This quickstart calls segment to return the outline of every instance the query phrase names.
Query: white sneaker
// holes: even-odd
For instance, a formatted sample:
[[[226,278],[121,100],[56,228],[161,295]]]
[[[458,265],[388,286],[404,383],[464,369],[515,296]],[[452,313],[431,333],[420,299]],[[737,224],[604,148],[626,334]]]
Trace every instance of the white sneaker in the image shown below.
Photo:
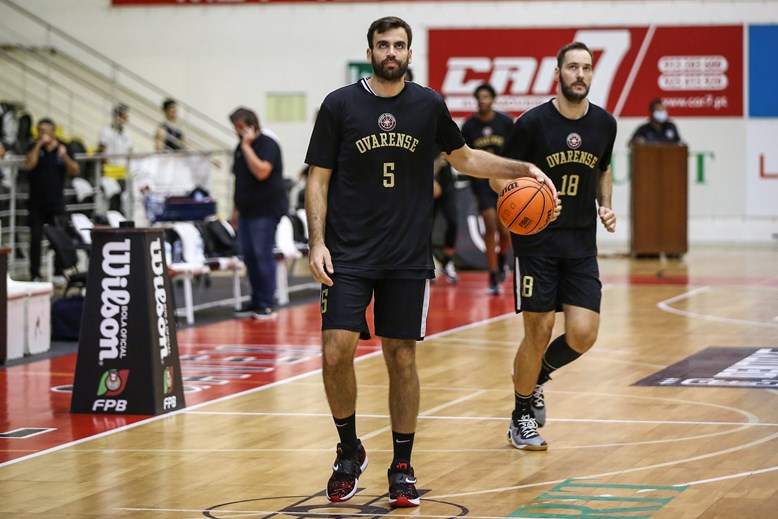
[[[447,282],[450,284],[458,284],[458,276],[454,265],[452,261],[449,261],[444,267],[443,272]]]
[[[534,417],[528,414],[517,417],[512,417],[509,428],[508,435],[508,440],[515,448],[523,450],[540,451],[544,451],[548,449],[546,441],[541,437],[537,431],[537,423]]]

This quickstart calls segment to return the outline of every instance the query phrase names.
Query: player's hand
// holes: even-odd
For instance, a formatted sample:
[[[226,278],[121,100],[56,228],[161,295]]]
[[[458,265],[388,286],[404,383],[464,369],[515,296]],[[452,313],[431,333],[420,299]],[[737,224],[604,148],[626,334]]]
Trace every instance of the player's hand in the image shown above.
[[[324,244],[312,246],[309,253],[309,263],[311,272],[315,280],[320,283],[324,284],[328,286],[333,286],[333,281],[328,275],[334,273],[334,269],[329,250]]]
[[[433,180],[433,199],[436,200],[442,195],[442,189],[440,185],[437,180]]]
[[[558,197],[556,200],[556,205],[555,205],[553,214],[549,223],[554,221],[558,218],[561,213],[562,209],[562,205],[560,200]]]
[[[53,141],[52,136],[47,133],[41,133],[39,137],[39,142],[43,145],[47,145]]]
[[[612,209],[605,207],[600,207],[598,211],[600,219],[606,230],[611,233],[615,232],[616,224],[616,216]]]
[[[59,157],[64,159],[67,154],[67,150],[65,145],[64,144],[60,144],[58,147],[58,153]]]
[[[529,174],[540,182],[545,184],[551,189],[555,202],[557,206],[561,203],[556,189],[554,185],[552,180],[536,166],[533,164],[528,164],[529,168]]]

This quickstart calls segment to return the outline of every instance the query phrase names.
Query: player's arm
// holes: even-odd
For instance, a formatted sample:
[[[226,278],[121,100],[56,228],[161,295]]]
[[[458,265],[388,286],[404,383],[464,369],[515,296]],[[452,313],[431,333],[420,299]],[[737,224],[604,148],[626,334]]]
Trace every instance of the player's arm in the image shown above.
[[[503,180],[501,189],[512,179],[525,176],[533,177],[549,186],[553,193],[553,198],[557,200],[557,193],[553,183],[541,170],[531,163],[504,158],[482,150],[475,150],[465,145],[447,155],[448,161],[458,170],[471,176],[490,179]]]
[[[608,232],[615,233],[616,221],[616,216],[612,208],[612,194],[613,188],[611,170],[609,165],[605,171],[600,171],[597,188],[597,200],[599,208],[598,213],[601,221]]]
[[[269,177],[273,170],[273,164],[270,162],[259,157],[251,144],[260,136],[260,132],[256,129],[252,127],[247,127],[242,132],[241,149],[248,168],[257,180],[264,181]]]
[[[155,137],[155,151],[160,152],[165,151],[165,144],[166,132],[164,127],[160,126],[157,130]]]
[[[308,224],[309,242],[309,263],[314,280],[332,287],[333,282],[328,274],[332,274],[334,270],[331,259],[330,253],[324,242],[326,219],[328,204],[328,192],[332,169],[315,166],[311,166],[309,172],[305,193],[305,207]]]

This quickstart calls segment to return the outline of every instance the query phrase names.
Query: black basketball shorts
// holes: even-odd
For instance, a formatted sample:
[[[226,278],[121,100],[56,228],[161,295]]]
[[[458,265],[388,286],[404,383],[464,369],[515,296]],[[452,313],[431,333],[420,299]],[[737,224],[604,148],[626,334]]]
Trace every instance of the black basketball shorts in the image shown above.
[[[478,207],[479,213],[491,208],[496,208],[498,198],[498,194],[491,187],[488,179],[471,178],[471,190],[473,191]]]
[[[560,258],[550,257],[520,256],[515,258],[514,295],[517,313],[523,310],[534,312],[562,311],[564,304],[586,308],[599,313],[601,304],[602,288],[596,256],[577,258]]]
[[[321,285],[321,298],[322,330],[336,329],[360,332],[360,339],[370,339],[370,333],[366,317],[366,311],[373,297],[375,298],[373,308],[375,335],[394,339],[423,340],[426,332],[426,325],[429,303],[429,281],[425,279],[398,279],[390,278],[374,279],[354,276],[346,274],[332,274],[333,286]]]

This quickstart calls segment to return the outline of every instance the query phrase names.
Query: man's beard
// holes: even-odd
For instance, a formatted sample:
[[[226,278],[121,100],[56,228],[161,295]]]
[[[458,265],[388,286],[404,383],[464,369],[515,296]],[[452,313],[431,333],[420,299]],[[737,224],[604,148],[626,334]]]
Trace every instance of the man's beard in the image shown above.
[[[582,93],[578,93],[573,90],[572,85],[568,85],[564,83],[564,81],[561,76],[558,79],[561,87],[561,91],[563,95],[567,100],[571,102],[576,103],[580,102],[587,97],[589,90],[589,86],[585,84],[585,91]]]
[[[408,67],[408,62],[403,63],[397,60],[391,60],[398,65],[393,69],[387,69],[384,64],[376,61],[374,57],[371,59],[374,75],[384,80],[393,81],[404,77]],[[389,62],[386,59],[385,62]]]

